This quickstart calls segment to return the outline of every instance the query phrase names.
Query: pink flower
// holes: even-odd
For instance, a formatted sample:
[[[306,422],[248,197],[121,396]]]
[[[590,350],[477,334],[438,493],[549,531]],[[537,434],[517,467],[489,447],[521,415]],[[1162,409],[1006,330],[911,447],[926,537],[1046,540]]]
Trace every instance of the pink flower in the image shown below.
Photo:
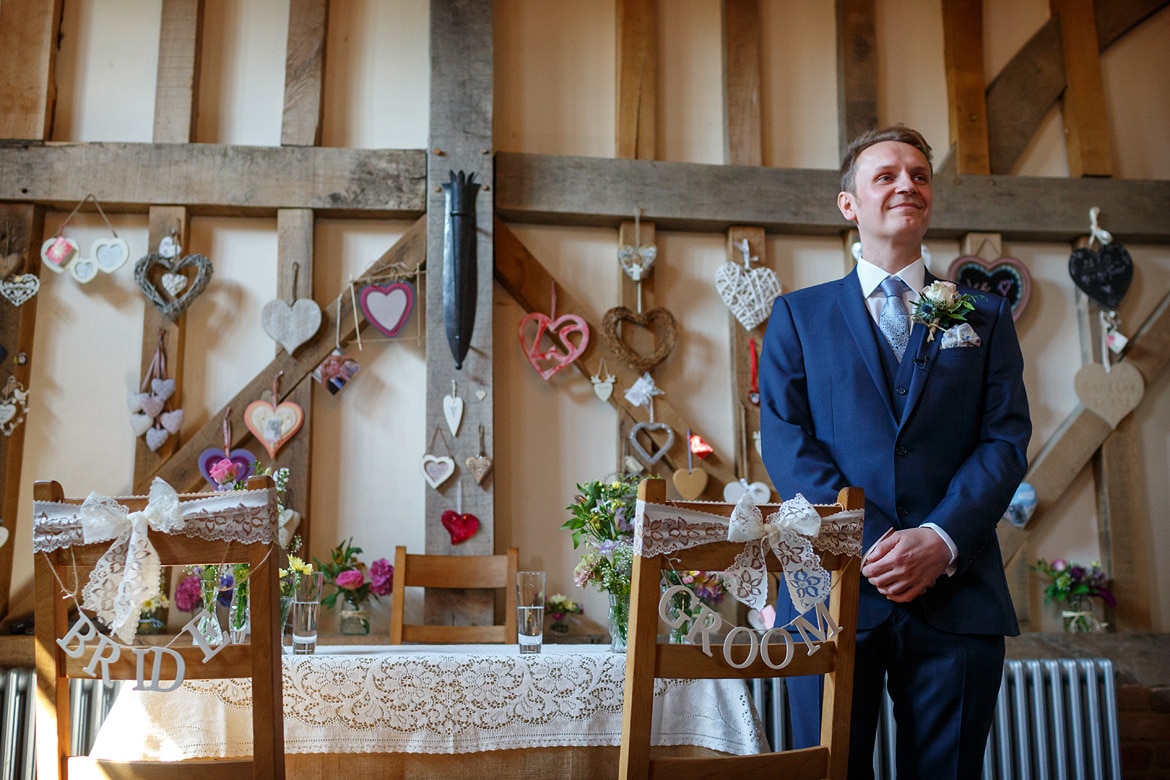
[[[355,590],[362,586],[365,580],[364,574],[359,569],[349,569],[339,573],[335,579],[335,583],[338,588],[346,590]]]
[[[217,485],[223,485],[235,480],[241,466],[227,458],[223,458],[214,464],[209,470],[210,475]]]
[[[1062,571],[1069,567],[1066,559],[1058,558],[1053,561],[1051,566],[1053,571],[1058,572]]]
[[[370,566],[371,586],[372,591],[375,595],[380,596],[389,594],[393,588],[394,567],[389,564],[388,560],[383,557],[374,561]]]
[[[175,589],[174,605],[179,609],[186,612],[194,612],[202,606],[201,579],[199,575],[193,574],[184,578]]]

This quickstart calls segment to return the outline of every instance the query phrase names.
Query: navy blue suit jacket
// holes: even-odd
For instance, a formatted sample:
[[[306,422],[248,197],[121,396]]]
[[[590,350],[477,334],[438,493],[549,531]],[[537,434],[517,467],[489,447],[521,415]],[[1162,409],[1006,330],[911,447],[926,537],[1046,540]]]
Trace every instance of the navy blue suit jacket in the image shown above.
[[[924,325],[914,324],[904,359],[915,361],[901,417],[897,417],[878,349],[877,336],[854,270],[843,279],[786,294],[776,300],[767,329],[760,365],[762,447],[765,464],[779,494],[786,498],[798,492],[813,502],[833,502],[840,487],[861,486],[866,492],[864,551],[888,529],[907,529],[932,521],[948,533],[958,549],[956,574],[942,577],[919,598],[926,620],[939,631],[978,634],[1016,635],[1018,626],[1006,583],[995,527],[1027,469],[1026,448],[1032,431],[1022,377],[1022,358],[1008,303],[999,296],[968,288],[959,290],[975,296],[975,310],[966,318],[981,339],[981,346],[940,349],[940,335],[928,342]],[[890,614],[892,604],[862,577],[858,628],[874,628]]]

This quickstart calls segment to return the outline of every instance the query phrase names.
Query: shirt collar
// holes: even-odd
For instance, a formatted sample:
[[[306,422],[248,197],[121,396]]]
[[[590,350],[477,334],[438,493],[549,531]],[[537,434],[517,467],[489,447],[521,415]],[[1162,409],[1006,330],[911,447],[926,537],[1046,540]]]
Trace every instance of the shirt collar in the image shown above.
[[[863,297],[868,298],[878,289],[882,281],[890,274],[883,269],[859,257],[857,264],[857,271]],[[923,259],[920,257],[894,275],[899,276],[910,288],[916,297],[925,286],[925,264]]]

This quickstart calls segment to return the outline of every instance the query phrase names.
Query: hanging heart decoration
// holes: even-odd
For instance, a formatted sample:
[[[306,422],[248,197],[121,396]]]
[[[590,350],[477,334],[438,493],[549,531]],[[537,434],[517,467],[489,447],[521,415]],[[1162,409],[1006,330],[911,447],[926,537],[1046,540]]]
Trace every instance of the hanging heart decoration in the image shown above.
[[[245,482],[249,476],[255,473],[257,461],[256,457],[249,450],[241,448],[231,449],[226,456],[237,468],[236,481]],[[199,472],[210,485],[215,486],[215,481],[211,475],[211,467],[225,458],[225,451],[220,448],[207,448],[200,453],[197,459],[197,464]]]
[[[440,522],[447,530],[450,536],[452,544],[460,544],[473,536],[478,530],[480,526],[480,521],[475,515],[468,513],[460,513],[454,510],[448,509],[441,514]]]
[[[284,349],[287,354],[292,355],[296,349],[314,336],[321,326],[322,314],[319,305],[311,299],[302,298],[297,300],[291,305],[280,299],[269,301],[263,308],[261,314],[261,323],[265,332]]]
[[[396,337],[408,320],[414,307],[415,293],[413,285],[407,281],[397,281],[388,285],[367,285],[360,293],[360,308],[367,321],[383,334],[391,338]]]
[[[115,235],[114,237],[96,239],[91,248],[91,257],[99,270],[108,274],[113,273],[125,264],[129,258],[130,253],[128,243]]]
[[[0,548],[2,548],[9,538],[9,534],[8,530],[4,526],[0,525]]]
[[[674,432],[667,424],[659,422],[642,422],[635,425],[629,433],[628,438],[631,447],[641,460],[649,466],[656,464],[673,445],[675,436]],[[640,432],[645,432],[649,435],[664,430],[666,434],[666,441],[652,455],[641,443],[637,437]]]
[[[149,301],[153,304],[171,321],[176,321],[179,317],[204,290],[212,277],[213,269],[210,260],[201,254],[167,258],[160,254],[148,254],[135,263],[134,279]],[[187,273],[193,274],[193,282]]]
[[[153,452],[162,447],[170,436],[179,434],[184,418],[183,410],[172,408],[171,400],[176,391],[176,381],[166,376],[165,329],[160,329],[156,350],[139,390],[128,393],[127,404],[131,412],[130,423],[135,437],[144,436],[148,448]]]
[[[1087,295],[1106,308],[1115,309],[1120,305],[1132,281],[1134,271],[1132,258],[1126,249],[1120,243],[1110,243],[1097,250],[1087,247],[1078,248],[1071,253],[1069,261],[1069,272],[1075,284]]]
[[[589,341],[589,326],[582,317],[572,314],[562,315],[554,319],[540,312],[531,312],[521,319],[518,330],[520,343],[530,364],[544,380],[548,380],[559,371],[572,363],[587,349]],[[530,336],[526,331],[530,324],[535,324],[535,329]],[[541,347],[546,338],[550,345],[546,350]],[[575,343],[572,337],[578,337]]]
[[[17,252],[8,252],[0,254],[0,279],[6,278],[13,274],[23,266],[23,252]],[[9,243],[9,237],[6,235],[6,244]]]
[[[15,306],[19,307],[35,296],[40,290],[40,279],[35,274],[21,274],[0,280],[0,294]]]
[[[457,435],[460,426],[464,411],[464,401],[456,395],[456,389],[454,379],[452,382],[452,391],[450,395],[444,396],[443,401],[443,411],[447,425],[453,436]]]
[[[279,404],[264,400],[258,400],[250,403],[245,409],[244,418],[245,424],[271,457],[275,457],[277,451],[300,430],[304,421],[304,409],[299,405],[288,400]]]
[[[96,278],[99,272],[99,268],[95,260],[91,257],[87,258],[78,257],[69,265],[69,270],[74,279],[80,283],[85,284]]]
[[[717,292],[731,312],[746,330],[751,331],[768,319],[773,301],[782,293],[782,287],[774,272],[766,267],[751,269],[751,262],[758,259],[750,255],[750,246],[746,238],[735,247],[743,254],[743,264],[729,261],[717,269],[715,280]]]
[[[6,437],[11,435],[24,420],[27,414],[27,408],[28,392],[13,374],[9,376],[4,386],[0,391],[0,431]]]
[[[1007,299],[1011,307],[1013,320],[1018,320],[1029,300],[1031,291],[1031,276],[1026,266],[1019,260],[1009,257],[1002,257],[989,262],[975,255],[962,255],[951,262],[947,275],[951,281],[988,292],[997,294]]]
[[[618,254],[619,262],[624,273],[632,280],[636,282],[642,281],[649,273],[656,260],[658,251],[656,246],[650,245],[637,246],[624,244],[619,247]]]
[[[659,307],[643,313],[636,313],[626,307],[614,307],[605,313],[602,323],[602,338],[609,353],[626,365],[640,372],[647,372],[659,365],[673,350],[677,337],[677,327],[673,316],[667,309]],[[640,355],[623,341],[620,330],[625,324],[650,330],[654,335],[654,351],[648,356]]]
[[[744,494],[750,494],[757,505],[767,503],[771,497],[771,489],[766,483],[759,482],[748,483],[742,478],[734,482],[727,483],[722,491],[725,503],[737,503]]]
[[[447,456],[436,456],[429,454],[424,455],[420,463],[420,468],[427,483],[436,490],[454,474],[456,467],[453,459]]]
[[[79,253],[80,249],[78,242],[71,238],[58,235],[45,240],[42,245],[40,255],[44,264],[56,273],[62,273],[71,260]]]
[[[709,478],[708,474],[701,466],[690,470],[681,468],[674,471],[672,478],[673,483],[680,496],[686,500],[694,500],[700,497],[706,488]]]
[[[169,437],[169,431],[161,427],[150,427],[145,433],[145,441],[149,449],[153,452],[157,451],[166,441]]]
[[[1098,415],[1114,428],[1139,405],[1144,394],[1145,382],[1140,371],[1128,363],[1123,362],[1112,366],[1107,371],[1103,365],[1096,363],[1086,364],[1079,369],[1074,378],[1074,388],[1077,396],[1086,408]]]
[[[485,429],[483,425],[479,425],[479,439],[480,443],[478,455],[467,458],[466,465],[469,471],[475,479],[477,484],[481,486],[493,467],[493,461],[486,455],[485,448]]]
[[[591,376],[591,381],[596,396],[603,402],[607,402],[611,396],[614,388],[615,377],[609,373],[605,363],[605,359],[603,357],[600,362],[597,373]],[[600,376],[604,371],[605,377]]]
[[[301,515],[296,511],[290,508],[284,508],[280,513],[279,517],[278,540],[281,547],[288,548],[293,536],[298,528],[301,521]]]

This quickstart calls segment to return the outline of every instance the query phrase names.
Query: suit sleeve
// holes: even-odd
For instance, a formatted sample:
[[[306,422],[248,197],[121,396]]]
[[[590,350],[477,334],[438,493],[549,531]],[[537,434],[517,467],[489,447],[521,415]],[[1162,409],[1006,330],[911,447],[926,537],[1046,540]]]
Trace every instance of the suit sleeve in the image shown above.
[[[814,436],[815,427],[810,405],[804,352],[800,334],[787,301],[781,296],[774,305],[765,336],[760,365],[762,455],[769,475],[781,498],[786,499],[799,492],[812,502],[823,503],[835,501],[839,490],[847,485],[835,462]]]

